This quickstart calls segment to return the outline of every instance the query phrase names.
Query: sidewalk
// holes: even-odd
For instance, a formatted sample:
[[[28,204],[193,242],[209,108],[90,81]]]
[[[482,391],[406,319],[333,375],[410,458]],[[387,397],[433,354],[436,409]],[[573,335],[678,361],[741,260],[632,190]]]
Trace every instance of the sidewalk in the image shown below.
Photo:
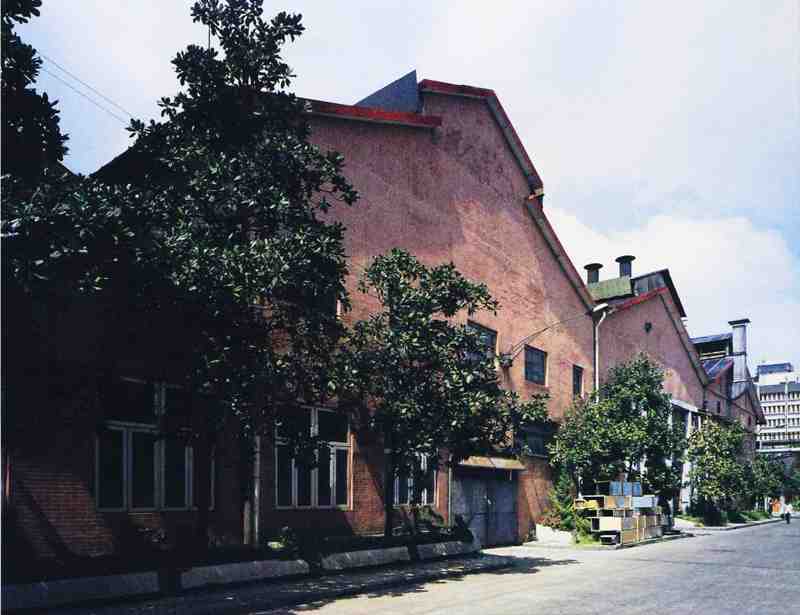
[[[67,614],[88,613],[108,615],[119,613],[131,615],[145,613],[212,613],[239,612],[249,610],[265,610],[301,604],[320,604],[341,597],[396,588],[398,593],[413,592],[419,586],[429,581],[503,569],[514,565],[515,558],[484,554],[482,555],[400,566],[383,567],[365,571],[344,573],[319,577],[277,582],[263,582],[193,591],[187,591],[175,596],[124,602],[120,601],[68,606],[50,611]]]

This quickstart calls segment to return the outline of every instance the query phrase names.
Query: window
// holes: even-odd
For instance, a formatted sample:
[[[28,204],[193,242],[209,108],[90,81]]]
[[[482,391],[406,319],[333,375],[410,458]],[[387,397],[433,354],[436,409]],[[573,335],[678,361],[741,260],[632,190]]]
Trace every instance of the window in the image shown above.
[[[96,439],[95,495],[98,508],[111,511],[143,510],[187,510],[193,506],[193,477],[192,448],[174,434],[162,435],[157,425],[158,418],[168,413],[172,416],[187,417],[191,414],[191,396],[182,388],[162,383],[150,383],[128,378],[124,378],[106,384],[100,391],[108,420]],[[215,464],[212,457],[210,507],[214,508],[214,482]]]
[[[394,505],[435,505],[436,477],[436,471],[432,462],[426,457],[420,456],[414,464],[410,472],[404,472],[395,477],[394,486]]]
[[[580,397],[583,393],[583,375],[584,371],[583,368],[577,365],[573,365],[573,384],[572,388],[573,392],[573,397]]]
[[[548,457],[549,455],[547,447],[552,436],[552,431],[546,427],[539,425],[531,425],[523,428],[522,433],[522,438],[527,449],[526,453],[533,456]]]
[[[529,346],[525,346],[525,379],[529,381],[542,385],[546,384],[546,360],[547,354],[543,351]]]
[[[276,508],[322,508],[347,507],[349,503],[349,464],[350,454],[348,421],[346,416],[333,410],[298,408],[289,416],[284,418],[276,434],[275,460],[276,464]],[[318,436],[328,445],[316,451],[317,461],[312,467],[292,458],[290,449],[281,433],[281,425],[287,425],[286,430],[298,429],[312,436]]]
[[[484,353],[486,358],[494,360],[496,355],[497,335],[496,331],[493,330],[471,321],[468,321],[467,328],[477,334],[481,344],[485,348]],[[478,362],[482,357],[479,355],[473,358]]]

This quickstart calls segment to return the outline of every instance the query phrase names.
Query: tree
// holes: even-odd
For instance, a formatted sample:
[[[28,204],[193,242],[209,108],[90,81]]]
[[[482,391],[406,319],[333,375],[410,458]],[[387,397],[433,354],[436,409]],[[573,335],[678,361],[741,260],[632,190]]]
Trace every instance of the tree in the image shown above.
[[[738,423],[725,424],[710,420],[706,420],[701,428],[693,432],[689,438],[687,453],[687,458],[692,464],[689,474],[689,478],[695,496],[712,507],[711,512],[730,509],[732,501],[745,490],[745,465],[742,461],[742,454],[745,432]]]
[[[342,404],[364,414],[365,425],[381,437],[385,453],[384,494],[386,535],[392,532],[393,480],[396,475],[413,467],[417,458],[426,457],[435,463],[454,465],[469,456],[486,454],[499,449],[512,450],[515,446],[513,435],[527,422],[546,420],[545,400],[539,396],[522,402],[516,394],[499,387],[493,352],[489,354],[477,335],[466,326],[452,323],[452,319],[462,312],[471,315],[480,310],[496,311],[498,304],[491,297],[486,286],[466,280],[451,263],[428,268],[406,251],[396,249],[376,258],[364,271],[359,290],[377,297],[383,309],[368,318],[355,323],[343,341],[338,362],[337,393]]]
[[[41,175],[45,168],[62,160],[67,151],[65,144],[68,137],[60,132],[59,113],[56,107],[57,101],[50,101],[46,93],[39,94],[31,85],[36,82],[42,62],[33,47],[23,42],[14,30],[16,24],[26,23],[34,16],[38,16],[42,0],[2,0],[2,76],[1,83],[3,119],[2,124],[2,148],[3,174],[7,173],[27,182],[31,182]]]
[[[162,122],[132,122],[133,147],[92,178],[41,187],[32,194],[20,194],[9,204],[3,224],[5,275],[27,295],[46,296],[55,289],[67,296],[90,296],[92,300],[121,308],[114,325],[133,323],[142,334],[152,331],[158,345],[172,341],[182,361],[183,384],[202,398],[215,397],[217,404],[198,403],[194,429],[195,463],[201,477],[208,475],[210,438],[225,418],[236,417],[243,436],[271,431],[276,416],[302,401],[315,402],[327,394],[331,354],[343,330],[336,316],[336,301],[349,305],[343,282],[347,272],[340,224],[325,222],[321,215],[336,203],[354,204],[357,194],[341,173],[343,160],[337,153],[323,153],[310,143],[306,103],[286,91],[293,76],[280,54],[283,45],[303,33],[300,15],[280,13],[269,21],[262,18],[262,2],[254,0],[200,0],[192,6],[192,18],[208,27],[222,51],[191,45],[172,60],[183,90],[172,98],[161,98]],[[205,542],[209,480],[200,480],[198,535]],[[106,344],[111,353],[125,346]]]
[[[780,460],[766,455],[756,455],[752,461],[745,466],[745,481],[748,494],[758,502],[765,498],[776,498],[780,496],[786,480],[784,463]]]
[[[629,361],[612,368],[597,397],[576,399],[549,447],[553,464],[566,470],[576,480],[596,481],[613,479],[621,472],[639,474],[644,482],[644,488],[670,500],[680,487],[680,471],[676,461],[683,451],[684,441],[681,425],[671,423],[671,400],[663,389],[663,373],[646,355],[640,355]]]

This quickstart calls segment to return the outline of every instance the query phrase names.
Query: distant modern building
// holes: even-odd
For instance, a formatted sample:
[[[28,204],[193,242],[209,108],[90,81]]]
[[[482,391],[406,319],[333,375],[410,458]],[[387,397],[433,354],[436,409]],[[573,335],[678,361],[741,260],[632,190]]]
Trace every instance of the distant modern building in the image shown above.
[[[757,385],[759,397],[766,419],[766,424],[759,427],[757,438],[759,452],[770,453],[800,453],[800,372],[795,371],[791,363],[774,363],[757,366]]]

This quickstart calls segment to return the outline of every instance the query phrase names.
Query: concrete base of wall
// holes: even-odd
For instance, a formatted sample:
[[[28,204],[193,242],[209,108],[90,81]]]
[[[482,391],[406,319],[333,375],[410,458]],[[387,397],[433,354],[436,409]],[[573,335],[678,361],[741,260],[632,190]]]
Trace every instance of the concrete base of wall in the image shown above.
[[[427,560],[451,556],[471,554],[480,551],[480,544],[477,542],[471,542],[451,541],[448,542],[418,545],[417,549],[421,560]]]
[[[322,558],[322,569],[328,571],[338,571],[369,566],[376,566],[399,562],[408,562],[411,558],[407,547],[391,547],[393,548],[365,550],[332,554]]]
[[[155,594],[159,592],[159,581],[157,572],[140,573],[99,577],[89,577],[16,585],[6,585],[2,587],[2,596],[3,610],[25,608],[49,608],[79,602]]]
[[[303,560],[269,560],[226,564],[222,565],[197,567],[181,574],[181,588],[188,589],[223,584],[244,582],[284,577],[305,575],[309,573],[309,565]]]

